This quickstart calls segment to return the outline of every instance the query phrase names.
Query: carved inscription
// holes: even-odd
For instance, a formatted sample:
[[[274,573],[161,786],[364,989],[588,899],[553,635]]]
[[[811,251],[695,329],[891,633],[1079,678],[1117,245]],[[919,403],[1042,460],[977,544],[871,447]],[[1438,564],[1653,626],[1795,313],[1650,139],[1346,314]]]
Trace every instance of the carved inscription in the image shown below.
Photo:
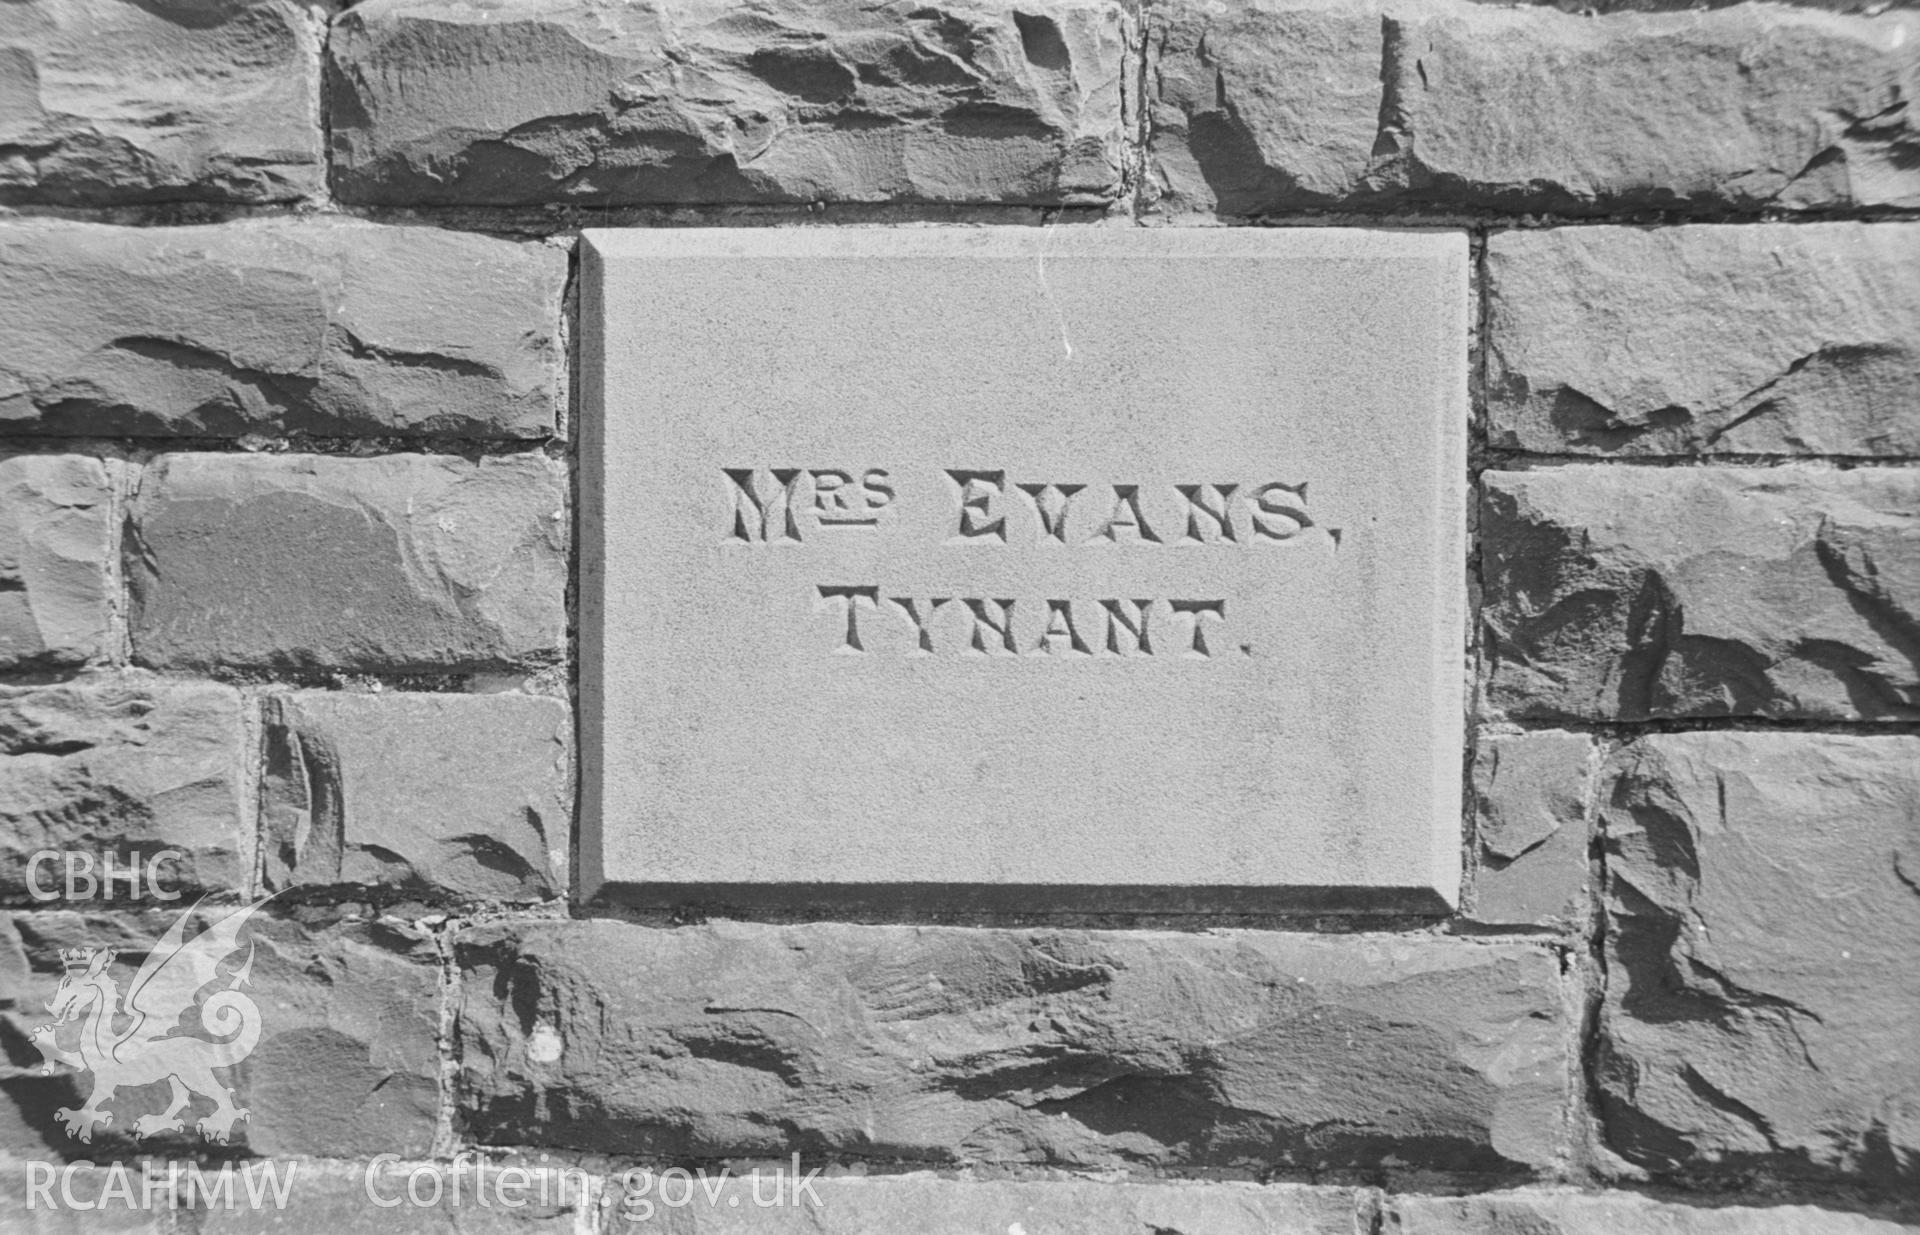
[[[1021,480],[1000,469],[946,469],[941,478],[951,500],[945,545],[1075,547],[1094,552],[1112,545],[1258,552],[1316,542],[1337,550],[1340,530],[1319,525],[1309,510],[1307,483],[1228,481],[1163,485]],[[993,658],[1120,659],[1165,656],[1210,660],[1232,645],[1226,634],[1230,614],[1224,597],[895,595],[881,583],[834,580],[817,583],[811,605],[831,619],[837,655],[867,655],[875,649],[876,623],[891,623],[897,637],[881,641],[910,657],[951,655]],[[880,467],[723,467],[726,516],[723,543],[739,546],[801,546],[829,537],[871,534],[897,515],[899,489],[890,470]]]
[[[818,602],[833,609],[845,635],[836,650],[845,653],[864,653],[863,621],[872,621],[884,608],[907,625],[911,656],[949,652],[1009,656],[1153,656],[1158,652],[1210,658],[1218,641],[1209,642],[1207,619],[1226,620],[1225,599],[1051,598],[1033,601],[1010,598],[883,596],[876,585],[818,585]],[[940,627],[937,639],[935,620],[949,606],[959,606]],[[1155,624],[1162,634],[1156,646]]]

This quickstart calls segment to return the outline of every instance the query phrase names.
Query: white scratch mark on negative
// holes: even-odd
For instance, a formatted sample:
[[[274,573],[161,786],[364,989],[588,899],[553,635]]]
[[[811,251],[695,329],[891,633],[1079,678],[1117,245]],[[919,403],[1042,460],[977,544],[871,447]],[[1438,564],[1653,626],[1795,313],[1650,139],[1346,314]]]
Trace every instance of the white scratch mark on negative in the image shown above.
[[[1074,355],[1063,310],[1055,298],[1047,281],[1045,262],[1045,253],[1049,228],[1042,225],[1039,247],[1036,252],[1036,274],[1042,291],[1055,316],[1064,353],[1067,359],[1071,360]]]

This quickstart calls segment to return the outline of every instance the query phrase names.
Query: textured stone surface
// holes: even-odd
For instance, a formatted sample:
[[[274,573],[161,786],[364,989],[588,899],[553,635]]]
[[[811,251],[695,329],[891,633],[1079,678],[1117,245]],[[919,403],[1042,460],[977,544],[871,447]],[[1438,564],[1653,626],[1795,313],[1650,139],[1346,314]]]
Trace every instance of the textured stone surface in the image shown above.
[[[0,894],[19,901],[29,898],[28,863],[42,849],[113,855],[122,863],[139,854],[145,881],[148,860],[165,849],[180,853],[156,868],[164,892],[244,889],[253,870],[254,844],[242,764],[247,756],[240,696],[228,686],[132,677],[35,687],[0,687]],[[42,891],[64,882],[63,864],[42,865],[33,877]],[[116,884],[115,899],[124,898],[131,889]]]
[[[1388,37],[1388,73],[1395,96],[1385,104],[1414,197],[1509,208],[1581,212],[1645,207],[1738,210],[1920,205],[1920,140],[1909,105],[1920,73],[1920,15],[1896,12],[1873,18],[1839,16],[1772,5],[1744,5],[1705,12],[1590,17],[1462,2],[1414,15]]]
[[[263,789],[265,868],[269,888],[329,885],[377,886],[461,899],[541,899],[565,890],[570,806],[571,710],[564,700],[522,695],[302,693],[269,699],[266,709],[266,763]]]
[[[1555,8],[1563,12],[1579,14],[1606,14],[1640,12],[1692,11],[1717,6],[1697,0],[1522,0],[1523,3]],[[1920,6],[1915,0],[1781,0],[1795,7],[1842,13],[1878,14],[1890,10],[1912,9]]]
[[[1625,1193],[1586,1194],[1542,1189],[1525,1189],[1509,1193],[1466,1197],[1392,1197],[1382,1235],[1901,1235],[1920,1229],[1900,1222],[1804,1205],[1751,1206],[1733,1205],[1686,1205]]]
[[[804,1190],[795,1188],[789,1168],[779,1204],[769,1204],[776,1189],[769,1171],[759,1181],[761,1205],[754,1205],[754,1182],[737,1174],[715,1190],[712,1204],[696,1179],[692,1203],[671,1207],[662,1203],[658,1175],[614,1176],[606,1188],[608,1224],[614,1230],[630,1222],[643,1231],[648,1223],[692,1235],[889,1235],[911,1230],[926,1235],[976,1235],[1026,1231],[1034,1235],[1112,1235],[1135,1232],[1174,1235],[1360,1235],[1357,1197],[1352,1189],[1293,1185],[1259,1186],[1235,1183],[1129,1183],[1050,1179],[1019,1182],[941,1178],[924,1174],[885,1177],[813,1179]],[[677,1177],[669,1181],[668,1196],[678,1201],[681,1185]]]
[[[1904,102],[1914,95],[1920,16],[1896,11],[1872,19],[1756,4],[1698,12],[1593,16],[1444,0],[1374,0],[1358,7],[1321,0],[1257,0],[1223,5],[1192,0],[1152,9],[1147,20],[1151,183],[1177,207],[1246,214],[1347,204],[1368,206],[1402,203],[1578,213],[1648,208],[1712,211],[1914,205],[1920,201],[1919,141]]]
[[[1621,454],[1751,453],[1912,456],[1920,451],[1920,224],[1839,224],[1698,226],[1652,229],[1598,227],[1499,232],[1488,244],[1490,442],[1496,446],[1552,453]]]
[[[1594,768],[1594,742],[1583,733],[1545,732],[1480,737],[1474,766],[1478,859],[1473,881],[1472,920],[1488,924],[1566,926],[1585,920],[1587,912],[1590,785]]]
[[[1372,158],[1380,123],[1382,91],[1382,16],[1377,7],[1336,0],[1220,4],[1204,0],[1178,0],[1153,6],[1147,18],[1151,125],[1149,189],[1171,208],[1247,214],[1276,209],[1321,207],[1378,193],[1387,188]]]
[[[134,505],[127,550],[134,657],[144,665],[173,668],[217,665],[381,671],[477,670],[551,660],[564,644],[567,516],[562,467],[539,453],[480,459],[417,455],[350,458],[298,455],[176,455],[161,456],[147,469]]]
[[[115,434],[229,436],[272,431],[339,436],[384,435],[537,438],[553,431],[561,360],[557,338],[567,257],[559,248],[422,227],[388,226],[337,218],[322,220],[264,219],[194,227],[130,228],[45,220],[0,223],[0,433]]]
[[[1912,980],[1920,924],[1920,737],[1717,732],[1645,736],[1615,756],[1600,815],[1606,846],[1607,982],[1597,1074],[1608,1141],[1617,1151],[1657,1172],[1845,1176],[1912,1189],[1920,1175],[1920,986]]]
[[[503,1232],[571,1235],[588,1230],[582,1172],[570,1173],[563,1200],[559,1171],[532,1169],[524,1176],[507,1173],[503,1195],[499,1170],[490,1163],[484,1176],[485,1202],[475,1192],[482,1175],[471,1160],[458,1165],[443,1160],[432,1163],[408,1160],[384,1164],[370,1175],[361,1163],[299,1161],[286,1208],[253,1210],[243,1206],[213,1210],[198,1219],[194,1235],[304,1235],[310,1231],[336,1235],[482,1235]],[[441,1191],[436,1203],[416,1205],[407,1200],[410,1178],[417,1198],[432,1199],[436,1180]],[[370,1199],[369,1186],[380,1202]]]
[[[591,230],[583,240],[581,680],[584,892],[656,903],[832,895],[1068,906],[1445,911],[1459,889],[1467,250],[1461,233],[1195,228],[1004,228]]]
[[[110,598],[111,480],[107,465],[97,458],[67,455],[0,456],[0,668],[78,664],[108,654]]]
[[[248,993],[259,1011],[260,1038],[249,1056],[224,1072],[237,1104],[252,1113],[234,1127],[234,1142],[258,1154],[351,1158],[386,1153],[423,1157],[432,1143],[438,1099],[439,959],[429,936],[392,918],[366,921],[316,911],[304,922],[257,913],[245,929],[254,946]],[[117,1116],[86,1145],[67,1136],[54,1114],[58,1107],[77,1107],[90,1090],[90,1076],[61,1065],[52,1076],[40,1075],[41,1056],[29,1037],[32,1029],[51,1020],[44,1006],[60,980],[62,949],[111,946],[120,952],[111,968],[124,991],[145,955],[174,922],[175,912],[120,914],[38,911],[0,915],[0,949],[19,948],[31,966],[24,979],[0,970],[0,1041],[14,1070],[0,1085],[15,1124],[40,1138],[15,1150],[35,1157],[97,1160],[133,1149],[132,1120],[167,1105],[165,1083],[123,1088],[107,1108]],[[186,1131],[160,1134],[139,1143],[144,1152],[188,1157],[201,1146],[192,1122],[213,1108],[201,1097],[188,1109]]]
[[[1547,1163],[1561,1147],[1566,1041],[1555,964],[1546,952],[1522,945],[1382,938],[1317,939],[1276,934],[1026,933],[978,929],[722,925],[664,930],[603,921],[482,926],[459,936],[458,1091],[464,1126],[483,1142],[566,1145],[677,1158],[810,1154],[929,1162],[1316,1169],[1397,1163],[1503,1174]]]
[[[654,202],[805,201],[1067,202],[1108,200],[1119,192],[1125,127],[1122,94],[1130,85],[1121,6],[1101,0],[1044,0],[1016,8],[972,0],[909,8],[779,0],[745,11],[722,0],[622,5],[599,0],[528,0],[505,7],[462,0],[371,0],[337,18],[329,46],[336,189],[347,201],[390,204],[575,202],[599,206]]]
[[[324,185],[318,102],[319,38],[307,6],[290,0],[222,0],[218,3],[153,3],[140,0],[14,0],[0,8],[0,201],[81,204],[172,201],[271,202],[315,195]]]
[[[1905,719],[1920,717],[1920,667],[1913,634],[1920,609],[1920,470],[1877,468],[1841,472],[1801,466],[1773,468],[1633,468],[1577,465],[1525,473],[1486,473],[1482,525],[1490,702],[1514,715],[1605,720],[1703,716]]]

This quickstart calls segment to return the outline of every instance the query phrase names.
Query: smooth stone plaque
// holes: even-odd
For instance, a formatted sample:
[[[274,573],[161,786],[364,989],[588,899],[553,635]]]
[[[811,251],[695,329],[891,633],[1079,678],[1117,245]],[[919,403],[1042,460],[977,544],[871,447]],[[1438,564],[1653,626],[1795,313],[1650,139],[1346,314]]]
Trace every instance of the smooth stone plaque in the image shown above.
[[[1443,911],[1457,899],[1462,807],[1467,384],[1467,244],[1460,232],[1067,227],[587,231],[584,241],[581,500],[582,897],[628,904],[776,904],[1015,911]]]

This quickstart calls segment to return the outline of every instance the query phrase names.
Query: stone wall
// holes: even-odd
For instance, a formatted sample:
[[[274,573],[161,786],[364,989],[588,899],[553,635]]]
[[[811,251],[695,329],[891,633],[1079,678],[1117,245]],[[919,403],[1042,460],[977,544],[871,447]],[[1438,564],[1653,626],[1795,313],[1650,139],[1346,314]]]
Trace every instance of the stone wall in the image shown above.
[[[14,0],[0,14],[0,916],[0,1188],[20,1199],[26,1163],[300,1162],[289,1229],[1153,1232],[1869,1232],[1920,1222],[1920,340],[1920,13],[1899,3],[1498,5],[1447,0],[801,2],[558,0]],[[1466,229],[1476,252],[1473,749],[1463,752],[1467,898],[1452,919],[992,917],[869,921],[631,917],[572,905],[570,271],[582,226],[831,226],[843,224],[1157,227],[1329,225]],[[195,894],[207,911],[267,895],[250,975],[268,1026],[236,1084],[250,1115],[226,1148],[114,1121],[83,1145],[55,1117],[84,1096],[70,1070],[43,1075],[33,1038],[69,947],[119,945],[124,978]],[[370,1207],[364,1164],[450,1162],[465,1150],[539,1171],[584,1170],[585,1190],[524,1209]],[[622,1171],[820,1167],[819,1207],[622,1207]],[[37,901],[29,856],[46,849],[170,858],[171,903],[112,884]],[[241,1231],[272,1217],[207,1207],[129,1215],[114,1204],[115,1228]],[[51,1229],[10,1201],[0,1229]]]

